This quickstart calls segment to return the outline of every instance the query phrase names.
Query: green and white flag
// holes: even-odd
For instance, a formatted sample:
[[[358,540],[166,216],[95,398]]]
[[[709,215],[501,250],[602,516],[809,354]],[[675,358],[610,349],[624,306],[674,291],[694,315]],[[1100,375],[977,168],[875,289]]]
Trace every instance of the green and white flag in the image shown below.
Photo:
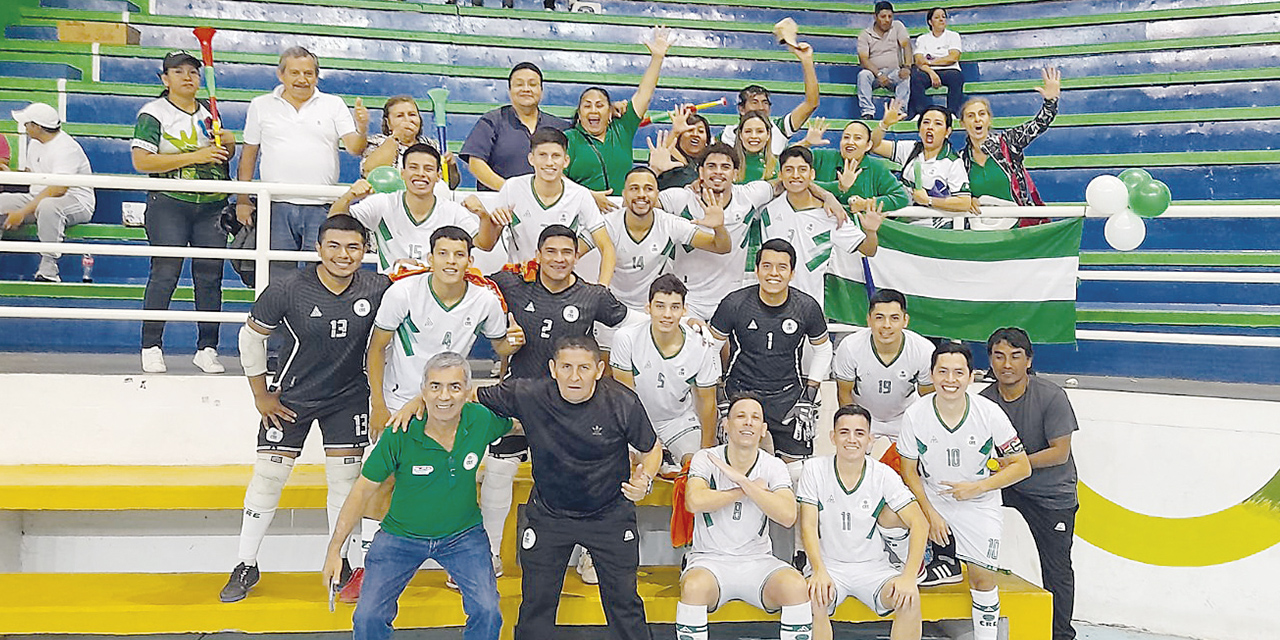
[[[1025,228],[996,231],[934,229],[886,220],[879,230],[879,249],[875,257],[867,259],[873,287],[898,289],[908,298],[910,328],[923,335],[984,342],[995,329],[1006,326],[1021,326],[1036,343],[1075,343],[1077,274],[1083,217]],[[839,322],[866,325],[868,290],[862,260],[839,260],[825,279],[825,306],[828,317]]]

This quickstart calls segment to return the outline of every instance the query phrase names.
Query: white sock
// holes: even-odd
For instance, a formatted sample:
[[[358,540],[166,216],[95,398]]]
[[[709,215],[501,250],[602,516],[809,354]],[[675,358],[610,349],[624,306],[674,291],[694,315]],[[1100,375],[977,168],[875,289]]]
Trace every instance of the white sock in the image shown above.
[[[780,640],[799,640],[812,638],[813,617],[811,604],[807,602],[799,605],[786,605],[781,608]]]
[[[895,555],[899,563],[905,563],[909,554],[909,529],[878,527],[882,538],[886,546]]]
[[[325,461],[325,471],[328,490],[326,501],[326,508],[328,523],[328,530],[331,537],[335,530],[339,514],[346,499],[360,475],[362,460],[360,456],[346,456],[330,457],[326,456]],[[343,544],[342,557],[349,557],[350,539]],[[361,555],[359,566],[363,566],[363,559]]]
[[[487,454],[484,461],[485,469],[484,479],[479,492],[479,504],[482,515],[483,525],[490,541],[492,555],[500,555],[501,548],[506,521],[512,505],[514,479],[519,467],[519,460],[515,458],[498,458]]]
[[[803,469],[804,461],[798,460],[786,463],[786,467],[791,479],[793,493],[796,488]],[[800,525],[798,519],[791,528],[793,535],[793,545],[794,553],[804,552],[804,548]],[[796,569],[803,571],[803,566]]]
[[[277,509],[282,491],[294,466],[294,459],[277,454],[259,453],[255,462],[253,476],[246,490],[243,519],[239,541],[238,560],[249,566],[255,566],[260,547]]]
[[[708,640],[708,614],[706,606],[686,604],[678,601],[676,608],[676,617],[675,621],[676,637],[680,640]]]
[[[999,594],[997,587],[989,591],[980,591],[971,589],[972,609],[972,617],[974,625],[974,640],[997,640],[1000,612]]]

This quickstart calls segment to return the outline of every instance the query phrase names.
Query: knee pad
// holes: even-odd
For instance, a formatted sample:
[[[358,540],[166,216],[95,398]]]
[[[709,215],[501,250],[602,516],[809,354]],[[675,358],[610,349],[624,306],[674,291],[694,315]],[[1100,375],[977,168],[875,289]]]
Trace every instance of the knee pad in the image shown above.
[[[360,456],[325,457],[325,472],[328,491],[326,505],[330,510],[340,510],[344,502],[360,475],[362,460]]]
[[[244,506],[246,513],[250,515],[265,515],[274,513],[278,505],[282,491],[290,475],[295,462],[293,458],[271,453],[259,453],[255,462],[253,476],[246,491]]]
[[[485,508],[496,508],[510,505],[514,478],[519,468],[520,462],[515,458],[499,458],[487,455],[485,459],[485,474],[480,493],[480,507]]]

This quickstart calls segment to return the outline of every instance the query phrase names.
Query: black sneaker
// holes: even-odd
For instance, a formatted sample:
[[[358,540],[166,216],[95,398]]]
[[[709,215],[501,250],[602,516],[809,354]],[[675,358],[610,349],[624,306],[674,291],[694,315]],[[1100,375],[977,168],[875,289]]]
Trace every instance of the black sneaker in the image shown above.
[[[924,569],[924,578],[918,581],[919,586],[926,587],[957,583],[963,581],[962,569],[959,561],[954,557],[954,552],[949,549],[935,549],[933,559]]]
[[[340,589],[346,586],[346,585],[353,575],[353,570],[349,562],[348,558],[341,558],[342,564],[340,571],[338,588]]]
[[[549,11],[555,11],[555,0],[544,0],[544,10]]]
[[[228,582],[220,592],[220,600],[225,603],[236,602],[244,599],[247,595],[248,591],[258,583],[260,578],[260,573],[257,566],[248,566],[242,562],[231,572]]]
[[[808,562],[806,553],[803,551],[796,551],[793,557],[792,565],[797,571],[804,572]]]

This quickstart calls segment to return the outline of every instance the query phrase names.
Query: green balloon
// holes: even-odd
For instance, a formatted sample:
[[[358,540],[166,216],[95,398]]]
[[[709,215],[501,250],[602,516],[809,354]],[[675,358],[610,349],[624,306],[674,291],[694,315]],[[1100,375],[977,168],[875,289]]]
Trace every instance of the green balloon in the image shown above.
[[[389,193],[401,190],[406,188],[399,172],[390,166],[382,166],[376,168],[370,172],[366,179],[376,193]]]
[[[1171,192],[1165,183],[1153,180],[1131,190],[1129,203],[1132,211],[1142,217],[1151,218],[1158,216],[1167,210],[1171,201]]]
[[[1129,168],[1120,173],[1119,178],[1125,183],[1131,194],[1138,185],[1153,181],[1152,176],[1145,170],[1138,168]]]

